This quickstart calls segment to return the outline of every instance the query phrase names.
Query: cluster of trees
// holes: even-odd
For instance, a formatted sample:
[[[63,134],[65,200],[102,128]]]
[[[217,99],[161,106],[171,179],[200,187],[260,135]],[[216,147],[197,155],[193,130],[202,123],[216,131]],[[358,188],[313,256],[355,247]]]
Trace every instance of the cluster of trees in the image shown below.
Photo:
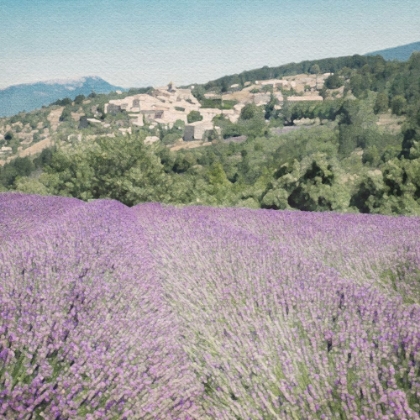
[[[0,191],[5,191],[9,189],[14,189],[16,186],[16,182],[22,179],[29,180],[33,179],[41,172],[42,168],[50,163],[53,155],[58,150],[55,148],[46,148],[34,160],[29,157],[19,157],[7,163],[3,166],[0,166]],[[44,188],[41,192],[45,192]]]
[[[364,156],[371,149],[365,148],[361,159],[352,152],[344,158],[340,153],[340,131],[327,125],[308,129],[301,129],[280,137],[270,135],[251,138],[243,144],[221,143],[213,147],[174,152],[159,144],[153,147],[144,145],[141,134],[134,136],[123,136],[117,140],[105,137],[91,144],[81,144],[71,153],[57,150],[53,152],[44,151],[42,161],[33,166],[42,167],[42,173],[35,176],[27,160],[17,160],[3,168],[0,180],[21,191],[45,194],[73,196],[86,200],[106,197],[116,199],[128,205],[144,201],[157,201],[166,203],[235,206],[275,209],[298,209],[306,211],[356,211],[372,213],[401,214],[420,214],[420,149],[416,144],[408,150],[408,159],[404,159],[401,138],[397,135],[387,141],[393,145],[393,154],[386,147],[376,160]]]
[[[352,69],[360,69],[364,66],[374,67],[386,63],[382,56],[367,56],[355,55],[335,58],[329,58],[318,60],[305,61],[298,63],[292,63],[276,67],[271,67],[265,66],[259,69],[249,71],[245,71],[239,74],[229,75],[209,82],[203,85],[195,85],[196,90],[200,91],[200,86],[204,87],[204,91],[210,90],[214,91],[225,92],[234,84],[238,84],[243,87],[246,82],[253,82],[257,80],[265,80],[298,74],[307,73],[315,74],[324,73],[337,73],[343,70]]]

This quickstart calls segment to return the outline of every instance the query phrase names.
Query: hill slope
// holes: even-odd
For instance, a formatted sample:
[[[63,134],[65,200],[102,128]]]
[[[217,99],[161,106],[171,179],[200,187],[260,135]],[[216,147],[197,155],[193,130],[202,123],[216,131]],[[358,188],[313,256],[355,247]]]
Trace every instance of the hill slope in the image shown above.
[[[392,60],[405,61],[409,59],[411,55],[414,51],[420,51],[420,42],[412,43],[400,46],[373,52],[366,54],[368,56],[381,55],[384,59],[388,60]]]
[[[38,83],[16,85],[0,90],[0,117],[5,116],[11,116],[23,110],[30,111],[48,105],[57,100],[66,97],[73,99],[78,95],[88,95],[93,91],[96,93],[107,93],[120,88],[112,85],[99,77],[84,77],[76,80],[55,81],[37,82]]]

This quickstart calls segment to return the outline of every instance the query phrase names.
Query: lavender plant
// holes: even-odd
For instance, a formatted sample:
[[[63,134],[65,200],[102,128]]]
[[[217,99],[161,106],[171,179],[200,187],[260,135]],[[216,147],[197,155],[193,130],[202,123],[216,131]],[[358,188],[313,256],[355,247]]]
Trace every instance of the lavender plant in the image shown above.
[[[420,419],[420,308],[419,304],[420,218],[195,207],[177,208],[145,203],[130,209],[111,199],[85,203],[75,199],[0,193],[0,415],[8,419],[337,419]]]

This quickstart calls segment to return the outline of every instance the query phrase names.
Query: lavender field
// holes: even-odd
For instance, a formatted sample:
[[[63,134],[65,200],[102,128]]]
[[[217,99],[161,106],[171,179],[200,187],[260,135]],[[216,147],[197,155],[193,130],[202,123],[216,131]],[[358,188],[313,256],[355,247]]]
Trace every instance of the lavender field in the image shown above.
[[[70,198],[0,193],[0,418],[11,419],[420,419],[420,218],[197,207],[180,208],[144,203],[130,208],[112,200],[99,200],[88,203]]]

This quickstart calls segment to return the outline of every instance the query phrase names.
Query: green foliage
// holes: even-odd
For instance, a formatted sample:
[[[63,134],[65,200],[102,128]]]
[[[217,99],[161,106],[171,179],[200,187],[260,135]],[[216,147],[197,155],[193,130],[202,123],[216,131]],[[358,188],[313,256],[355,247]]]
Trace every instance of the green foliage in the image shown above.
[[[203,116],[201,115],[199,111],[192,110],[187,116],[187,120],[189,124],[199,121],[201,121],[203,120]]]
[[[259,115],[260,112],[258,107],[254,104],[246,104],[242,109],[240,114],[240,118],[243,120],[250,120]]]
[[[272,155],[273,164],[276,168],[292,160],[302,161],[305,157],[318,152],[322,153],[329,157],[337,156],[338,139],[336,132],[325,126],[319,126],[307,130],[302,128],[285,135],[281,136],[279,145]]]
[[[301,175],[295,187],[291,192],[288,201],[291,207],[306,211],[321,211],[342,210],[347,209],[350,197],[343,184],[338,184],[336,177],[336,171],[333,166],[333,164],[320,155],[315,155],[311,160],[313,161],[306,167],[301,168]]]
[[[18,191],[29,194],[48,195],[48,190],[46,186],[41,182],[37,179],[28,177],[20,177],[15,182],[15,190]]]
[[[329,120],[333,121],[341,110],[342,103],[341,99],[336,99],[332,100],[328,100],[321,102],[313,101],[315,102],[308,101],[297,103],[293,105],[287,105],[288,107],[287,111],[283,111],[283,117],[287,119],[283,122],[290,124],[299,119],[306,118],[313,119],[318,118],[321,120]]]
[[[281,188],[268,189],[267,193],[263,197],[261,201],[261,208],[271,209],[278,210],[283,210],[291,208],[288,203],[288,199],[289,193],[285,190]]]
[[[268,120],[278,117],[279,112],[275,108],[279,103],[278,99],[272,94],[271,93],[270,100],[265,106],[264,109],[264,117],[267,121]]]
[[[309,72],[312,74],[319,74],[321,72],[320,67],[318,64],[314,64],[310,67]]]
[[[243,127],[239,126],[239,124],[232,123],[232,122],[223,115],[221,115],[213,118],[213,123],[214,121],[215,126],[220,127],[222,131],[222,137],[225,139],[231,137],[236,137],[246,133],[244,133],[244,131]]]
[[[37,132],[33,134],[32,139],[33,137],[33,142],[35,143],[40,141],[41,139],[39,132]]]
[[[374,213],[378,212],[384,193],[384,185],[381,176],[367,175],[369,176],[364,177],[360,183],[356,192],[352,196],[350,201],[350,205],[357,208],[360,212],[365,213]]]
[[[204,98],[200,101],[203,108],[215,108],[225,110],[233,109],[234,105],[236,105],[237,101],[232,100],[212,99],[211,99]]]
[[[7,141],[5,142],[9,142],[13,139],[14,135],[12,131],[9,131],[4,135],[4,139]]]
[[[315,65],[319,67],[319,73],[323,73],[330,72],[335,73],[345,68],[350,69],[361,69],[364,65],[375,66],[386,63],[382,57],[378,56],[366,56],[354,55],[354,56],[320,59],[322,60],[303,61],[299,63],[291,63],[277,67],[271,67],[265,66],[259,69],[248,71],[242,73],[229,76],[225,76],[219,79],[206,83],[204,87],[206,91],[212,90],[219,91],[227,91],[232,84],[238,83],[242,85],[246,82],[253,82],[256,80],[265,80],[304,73],[309,73],[311,68]]]
[[[215,188],[215,190],[223,189],[223,188],[228,186],[229,184],[229,180],[228,180],[225,172],[222,165],[219,163],[214,163],[210,168],[209,173],[208,171],[209,184]]]
[[[192,93],[195,98],[199,101],[201,101],[206,98],[204,97],[205,91],[204,87],[200,85],[196,85],[192,90]]]
[[[77,95],[74,100],[74,103],[78,105],[81,105],[86,98],[82,93],[81,95]]]
[[[392,99],[391,103],[391,107],[392,113],[399,116],[405,113],[407,101],[406,100],[403,95],[397,95]]]
[[[327,88],[330,89],[336,89],[342,86],[343,86],[343,81],[341,77],[336,73],[334,73],[326,78],[324,83]]]
[[[59,118],[60,121],[63,122],[68,121],[72,121],[71,108],[67,106],[63,109],[61,116]]]
[[[375,114],[387,112],[389,107],[389,99],[387,94],[383,92],[379,93],[378,94],[375,101],[374,110]]]
[[[360,212],[367,213],[398,214],[420,214],[420,159],[409,161],[394,159],[387,162],[382,168],[381,173],[372,173],[362,179],[355,194],[352,197],[350,205],[357,207]]]
[[[363,153],[362,160],[363,164],[368,164],[371,166],[377,166],[379,163],[380,159],[380,155],[378,150],[376,146],[373,146],[366,148]]]
[[[25,176],[29,176],[35,167],[32,161],[27,157],[23,158],[19,157],[5,164],[2,168],[0,165],[0,182],[3,186],[7,188],[11,188],[16,180],[20,177]]]
[[[40,168],[49,165],[52,159],[53,154],[56,153],[57,149],[56,147],[53,147],[49,148],[43,149],[39,156],[36,157],[33,162],[35,166],[35,168]]]
[[[168,145],[172,144],[176,141],[180,139],[181,139],[185,125],[185,124],[182,120],[178,120],[173,124],[172,128],[164,127],[166,126],[159,125],[159,135],[161,140],[163,144]]]
[[[164,135],[161,140],[164,145],[168,145],[172,144],[181,138],[181,133],[177,132],[178,133],[171,132]]]
[[[275,180],[268,183],[267,189],[261,201],[262,208],[279,209],[293,208],[305,211],[345,211],[348,207],[350,196],[349,189],[343,183],[340,176],[341,172],[337,162],[328,160],[325,156],[318,153],[316,153],[300,162],[294,160],[284,164],[275,172],[274,176]]]
[[[136,136],[122,136],[118,142],[109,138],[101,138],[91,145],[83,145],[76,149],[70,156],[60,152],[55,153],[47,169],[47,173],[58,175],[58,181],[52,192],[57,195],[69,195],[79,197],[83,199],[102,198],[113,198],[129,205],[142,201],[163,201],[164,180],[165,176],[162,165],[157,157],[150,148],[144,145],[143,139]]]
[[[338,113],[340,117],[339,124],[339,154],[343,157],[349,156],[357,146],[364,149],[379,142],[380,134],[376,124],[377,118],[373,111],[373,106],[374,100],[372,94],[364,101],[347,99],[343,103]]]
[[[364,74],[356,73],[350,77],[350,82],[349,84],[353,94],[356,98],[361,98],[365,97],[366,94],[371,85],[371,78],[369,74]]]
[[[61,100],[58,100],[55,102],[50,105],[52,105],[67,106],[72,104],[72,100],[69,98],[65,98]]]

